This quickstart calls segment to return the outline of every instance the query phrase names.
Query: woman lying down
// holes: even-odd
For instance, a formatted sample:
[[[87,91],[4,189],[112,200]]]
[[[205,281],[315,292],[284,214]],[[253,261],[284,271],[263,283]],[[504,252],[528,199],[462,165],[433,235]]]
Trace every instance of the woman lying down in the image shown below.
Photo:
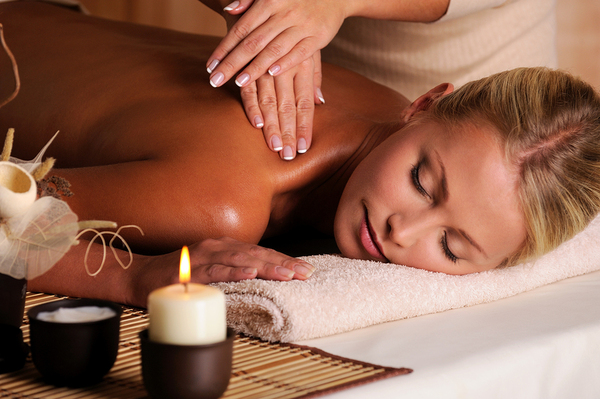
[[[177,281],[180,247],[190,245],[194,281],[204,283],[258,278],[280,280],[307,279],[314,269],[308,263],[256,245],[260,241],[307,225],[334,236],[341,253],[348,257],[390,262],[450,274],[467,274],[511,265],[542,255],[583,229],[600,209],[600,99],[589,85],[565,73],[539,68],[510,70],[453,90],[451,84],[438,85],[411,104],[404,96],[348,71],[326,65],[327,104],[316,109],[311,150],[287,163],[265,145],[263,134],[248,123],[235,87],[211,89],[203,65],[218,39],[102,20],[43,3],[18,2],[0,5],[0,22],[20,68],[21,90],[16,98],[0,110],[0,131],[16,128],[13,156],[30,160],[59,129],[60,133],[46,154],[58,160],[52,174],[69,181],[74,195],[64,199],[81,220],[110,220],[122,225],[136,224],[145,232],[123,231],[135,254],[132,266],[125,271],[111,258],[96,278],[87,276],[83,263],[86,243],[75,246],[49,272],[29,282],[30,290],[107,299],[143,307],[150,290]],[[11,63],[3,57],[0,70],[3,82],[12,82]],[[1,88],[2,99],[8,97],[12,88],[6,83]],[[92,252],[100,258],[101,246],[93,244]]]

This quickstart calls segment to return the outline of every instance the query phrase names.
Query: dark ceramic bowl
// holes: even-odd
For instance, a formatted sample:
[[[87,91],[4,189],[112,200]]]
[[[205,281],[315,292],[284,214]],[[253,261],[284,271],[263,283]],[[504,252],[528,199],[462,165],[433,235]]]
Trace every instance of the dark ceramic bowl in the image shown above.
[[[214,399],[219,398],[226,390],[231,376],[233,348],[235,333],[232,329],[228,328],[227,337],[224,341],[206,345],[177,345],[154,342],[148,339],[148,330],[140,331],[143,382],[151,398],[185,399],[189,398]]]
[[[115,362],[118,350],[119,340],[120,317],[122,312],[121,306],[107,301],[84,299],[67,299],[36,306],[27,312],[30,324],[30,342],[33,363],[48,383],[59,386],[80,387],[96,384],[109,372]],[[43,321],[36,318],[40,312],[50,312],[62,307],[80,307],[89,306],[108,307],[115,311],[116,315],[109,318],[97,321],[74,323],[63,323]]]

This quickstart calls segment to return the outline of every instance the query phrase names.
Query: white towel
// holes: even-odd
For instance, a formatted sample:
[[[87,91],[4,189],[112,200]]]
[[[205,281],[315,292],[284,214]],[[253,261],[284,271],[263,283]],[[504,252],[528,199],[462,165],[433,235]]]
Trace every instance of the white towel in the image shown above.
[[[534,262],[469,275],[455,276],[386,263],[350,259],[334,255],[309,256],[303,258],[318,269],[307,281],[280,282],[263,280],[246,280],[241,282],[216,284],[227,296],[227,323],[237,331],[271,341],[289,342],[320,337],[348,331],[380,323],[484,303],[507,297],[554,282],[600,269],[600,217],[597,217],[584,231],[552,252]]]

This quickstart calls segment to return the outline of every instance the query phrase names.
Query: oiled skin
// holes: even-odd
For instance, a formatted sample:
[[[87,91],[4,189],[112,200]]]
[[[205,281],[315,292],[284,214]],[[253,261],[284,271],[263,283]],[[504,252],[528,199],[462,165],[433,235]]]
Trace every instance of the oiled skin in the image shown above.
[[[52,175],[67,178],[75,195],[65,199],[81,220],[98,219],[116,221],[119,225],[134,224],[144,229],[144,237],[132,231],[125,235],[135,253],[167,253],[206,239],[227,236],[248,243],[258,243],[262,238],[278,235],[305,223],[330,234],[337,202],[350,173],[367,153],[401,125],[399,114],[409,103],[403,96],[351,72],[325,64],[323,90],[328,92],[327,104],[316,109],[313,144],[308,152],[287,163],[266,147],[262,133],[248,124],[235,87],[211,88],[203,65],[219,39],[93,18],[47,4],[19,2],[0,5],[0,18],[7,42],[18,61],[22,89],[15,100],[0,109],[0,131],[16,128],[13,156],[30,160],[58,129],[60,133],[46,154],[58,159]],[[89,280],[81,263],[83,244],[73,248],[54,269],[30,283],[30,288],[73,295],[104,297],[122,302],[143,305],[149,289],[173,281],[177,257],[139,256],[127,273],[111,263],[97,278]],[[0,56],[0,98],[7,98],[12,90],[12,70],[7,56]],[[157,265],[157,257],[166,265]]]

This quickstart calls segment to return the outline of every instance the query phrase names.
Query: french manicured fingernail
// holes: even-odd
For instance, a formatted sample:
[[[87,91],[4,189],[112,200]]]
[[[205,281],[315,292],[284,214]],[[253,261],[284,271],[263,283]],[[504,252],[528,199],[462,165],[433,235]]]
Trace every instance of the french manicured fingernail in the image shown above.
[[[311,271],[311,269],[303,265],[297,265],[293,267],[295,272],[296,273],[308,278],[309,277],[313,274],[314,270],[313,268]]]
[[[225,11],[231,11],[239,7],[240,3],[239,1],[235,1],[231,3],[224,8]]]
[[[268,73],[272,76],[273,76],[278,73],[281,69],[282,68],[278,65],[275,65],[270,68],[269,67]]]
[[[249,74],[245,73],[241,74],[243,75],[238,76],[235,82],[239,87],[240,87],[249,81],[250,77]]]
[[[276,272],[282,276],[287,278],[291,278],[294,276],[295,272],[291,270],[280,266],[276,266],[275,269]]]
[[[217,87],[224,81],[224,74],[220,72],[217,72],[210,80],[210,82],[211,86],[216,88]]]
[[[300,153],[305,153],[307,150],[307,144],[305,139],[304,138],[300,138],[297,143],[297,152]]]
[[[316,90],[317,96],[323,105],[324,103],[325,105],[325,102],[322,92],[320,88],[317,88]]]
[[[283,149],[283,159],[286,160],[291,160],[294,158],[292,148],[289,146],[285,146]]]
[[[218,66],[219,62],[220,61],[216,59],[212,61],[211,61],[208,67],[207,66],[207,70],[209,74]]]
[[[256,116],[254,119],[255,125],[257,128],[262,128],[264,125],[264,123],[261,117],[260,116]]]
[[[271,144],[274,151],[281,151],[283,148],[281,140],[278,136],[273,136],[271,139]]]

